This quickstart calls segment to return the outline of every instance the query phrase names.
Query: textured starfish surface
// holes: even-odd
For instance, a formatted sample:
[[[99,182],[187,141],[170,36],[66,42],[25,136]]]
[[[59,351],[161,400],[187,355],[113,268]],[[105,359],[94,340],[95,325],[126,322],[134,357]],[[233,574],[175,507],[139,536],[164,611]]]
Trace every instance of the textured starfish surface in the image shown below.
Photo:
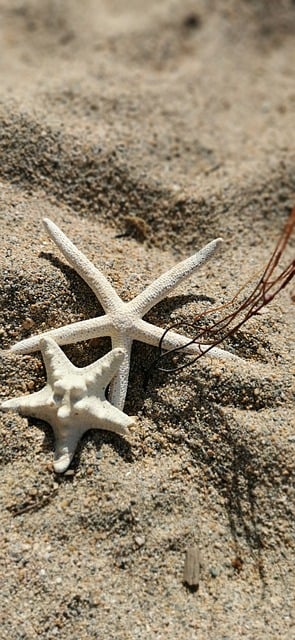
[[[71,265],[90,287],[103,307],[106,315],[70,324],[21,341],[11,347],[12,352],[25,354],[39,349],[41,336],[50,335],[60,344],[67,344],[104,336],[110,336],[113,348],[119,347],[124,350],[124,359],[112,383],[109,398],[114,405],[123,409],[128,385],[132,342],[134,339],[157,347],[163,334],[164,329],[147,322],[141,318],[155,305],[159,302],[181,282],[188,277],[213,254],[222,241],[221,237],[212,241],[197,253],[184,260],[159,277],[142,292],[129,302],[122,301],[110,283],[105,277],[67,237],[52,221],[46,218],[43,222],[48,233]],[[162,345],[164,349],[187,346],[188,338],[170,330],[165,337]],[[219,348],[212,348],[209,355],[223,359],[235,356]],[[205,349],[206,345],[199,346],[196,342],[187,348],[187,353],[196,354]]]
[[[105,429],[123,435],[127,435],[129,426],[135,422],[135,418],[131,418],[112,405],[106,400],[105,393],[106,388],[124,360],[124,350],[117,348],[111,351],[94,363],[84,368],[75,367],[52,338],[46,336],[40,340],[40,347],[46,368],[47,378],[47,384],[43,389],[30,395],[23,396],[5,401],[0,404],[0,409],[6,411],[11,409],[18,411],[21,415],[34,417],[44,420],[52,426],[55,437],[55,444],[54,467],[55,471],[61,473],[67,469],[74,455],[79,439],[88,429]]]

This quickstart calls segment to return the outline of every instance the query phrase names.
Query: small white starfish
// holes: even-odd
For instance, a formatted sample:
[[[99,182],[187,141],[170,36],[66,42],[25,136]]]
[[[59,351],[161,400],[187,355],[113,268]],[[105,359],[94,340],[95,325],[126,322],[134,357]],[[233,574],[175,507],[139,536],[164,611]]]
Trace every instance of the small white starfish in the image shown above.
[[[70,324],[21,341],[12,346],[11,350],[16,353],[28,353],[39,349],[42,335],[48,335],[52,337],[60,344],[67,344],[104,336],[110,336],[113,348],[119,347],[124,350],[125,356],[122,364],[111,386],[109,398],[114,405],[123,409],[127,391],[130,366],[131,349],[133,340],[138,340],[157,347],[165,330],[141,319],[151,308],[159,302],[182,281],[189,276],[213,254],[222,241],[221,237],[212,241],[197,253],[176,265],[157,279],[131,301],[123,302],[105,276],[84,256],[58,227],[48,219],[44,219],[44,224],[49,234],[72,266],[91,288],[105,311],[106,315]],[[163,340],[162,348],[167,349],[186,346],[188,338],[170,330]],[[213,356],[223,359],[235,356],[219,348],[212,348],[209,353]],[[202,352],[207,346],[194,343],[187,348],[188,353],[194,354]]]
[[[84,368],[78,368],[71,363],[57,344],[52,338],[47,337],[40,340],[40,346],[47,373],[47,384],[43,389],[27,396],[22,396],[5,401],[0,404],[0,409],[6,411],[11,409],[18,411],[21,415],[34,417],[46,421],[52,426],[55,437],[55,445],[54,468],[56,472],[62,473],[67,469],[74,455],[79,440],[88,429],[105,429],[123,435],[129,434],[128,427],[135,423],[135,418],[127,415],[107,401],[105,397],[105,390],[124,359],[124,350],[117,348],[111,351],[94,363]]]

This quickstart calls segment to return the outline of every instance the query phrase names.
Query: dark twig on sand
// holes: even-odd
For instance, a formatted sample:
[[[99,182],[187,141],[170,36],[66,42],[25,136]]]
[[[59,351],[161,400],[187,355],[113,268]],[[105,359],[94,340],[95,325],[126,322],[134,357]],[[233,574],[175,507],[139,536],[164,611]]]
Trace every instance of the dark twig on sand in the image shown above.
[[[251,293],[241,302],[235,310],[216,321],[210,326],[196,326],[207,316],[232,306],[246,285],[239,289],[231,301],[225,304],[203,312],[194,319],[194,323],[177,322],[167,328],[164,332],[159,344],[160,354],[156,362],[156,366],[160,371],[169,372],[178,371],[192,364],[226,339],[234,334],[251,318],[256,315],[278,295],[290,282],[295,274],[295,258],[282,270],[275,274],[295,225],[295,206],[290,215],[280,238],[261,277]],[[176,348],[164,352],[162,348],[164,339],[169,331],[180,326],[199,330],[194,337],[188,341],[187,346],[196,343],[200,348],[200,353],[189,362],[170,368],[159,366],[162,360],[178,352],[183,351],[183,347]]]

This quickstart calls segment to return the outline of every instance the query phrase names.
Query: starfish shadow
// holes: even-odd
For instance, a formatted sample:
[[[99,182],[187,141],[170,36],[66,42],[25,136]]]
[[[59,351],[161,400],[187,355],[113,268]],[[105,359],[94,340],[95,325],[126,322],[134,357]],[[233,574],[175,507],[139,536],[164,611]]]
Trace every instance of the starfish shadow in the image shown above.
[[[153,384],[153,375],[159,352],[156,347],[134,340],[132,348],[132,353],[128,392],[127,393],[125,408],[128,413],[136,413],[141,409],[148,392],[148,387]],[[168,297],[153,307],[143,318],[152,324],[163,325],[163,332],[173,322],[169,319],[171,314],[176,308],[179,309],[191,302],[198,302],[205,301],[213,304],[216,300],[205,295],[183,294]],[[162,386],[165,386],[166,382],[165,377],[162,377]],[[161,386],[161,379],[159,378],[156,383]],[[168,318],[163,322],[163,317]],[[184,327],[186,322],[184,318]]]
[[[100,315],[104,313],[103,309],[92,290],[78,274],[75,270],[53,254],[49,252],[41,251],[39,254],[40,258],[44,258],[61,271],[69,282],[72,288],[75,292],[76,299],[78,303],[84,310],[86,306],[90,313],[93,311],[93,306],[102,312],[97,314]],[[182,294],[180,295],[170,296],[166,298],[153,307],[145,317],[150,322],[157,321],[165,314],[167,317],[167,325],[169,321],[169,314],[176,308],[180,308],[190,302],[207,302],[211,304],[216,303],[216,299],[212,297],[201,294]],[[122,294],[125,299],[124,290],[118,294]],[[87,290],[87,296],[84,295]]]
[[[151,395],[154,406],[162,404],[162,414],[169,417],[170,424],[175,427],[175,439],[171,429],[168,436],[170,442],[188,449],[190,456],[190,462],[195,468],[200,470],[200,482],[215,488],[222,500],[235,546],[236,557],[242,567],[243,562],[242,539],[246,542],[263,585],[266,586],[266,580],[263,557],[267,542],[265,531],[271,528],[279,541],[281,537],[280,521],[283,517],[290,522],[290,506],[287,500],[282,502],[281,494],[287,495],[289,479],[284,477],[280,471],[287,466],[284,451],[276,450],[275,455],[268,454],[265,444],[265,433],[256,432],[253,439],[253,432],[245,433],[235,418],[227,416],[217,400],[221,389],[216,389],[216,397],[214,402],[205,385],[194,380],[194,400],[190,397],[180,405],[171,406],[171,402],[165,400],[156,389]],[[248,390],[246,386],[240,392],[237,403],[240,409],[248,409]],[[276,394],[274,389],[273,398],[266,395],[264,408],[276,405]],[[273,491],[269,491],[268,487],[274,487]],[[242,395],[246,390],[245,399]],[[253,405],[252,410],[257,411]]]
[[[127,413],[135,414],[142,409],[144,402],[148,397],[152,397],[156,389],[160,389],[166,386],[167,382],[167,373],[158,371],[158,366],[167,366],[167,368],[175,366],[175,362],[172,366],[167,352],[167,358],[159,363],[160,350],[152,346],[134,341],[132,349],[132,356],[128,391],[125,406]],[[236,348],[239,340],[241,355],[251,359],[252,356],[257,362],[260,359],[263,363],[267,358],[257,357],[257,347],[255,339],[250,346],[243,335],[235,337],[234,345],[236,353],[239,349]],[[184,351],[178,357],[178,365],[187,362],[188,368],[190,365],[191,355],[188,360]],[[241,396],[245,397],[245,389],[238,393],[233,383],[233,392],[238,402]],[[257,403],[257,399],[251,397],[256,409],[260,408]],[[200,371],[207,360],[201,358],[200,363]],[[227,344],[231,344],[229,340]],[[220,394],[222,397],[222,390]]]
[[[190,332],[190,335],[195,335],[192,329],[197,313],[192,315],[191,309],[187,314],[186,306],[190,303],[198,303],[205,302],[209,303],[208,310],[218,304],[216,298],[201,294],[181,294],[166,298],[153,307],[144,318],[153,324],[162,324],[163,331],[176,321],[171,319],[171,314],[176,308],[178,311],[178,319],[183,308],[183,317],[180,323],[183,321],[183,325],[180,324],[179,328],[174,330],[186,333]],[[266,338],[259,337],[239,329],[226,339],[226,344],[233,347],[234,353],[240,357],[248,359],[255,358],[255,361],[259,360],[268,362],[269,350],[271,350],[271,344]],[[265,357],[260,355],[258,347],[265,349],[266,353]],[[164,316],[167,320],[163,321]],[[188,331],[185,331],[187,325]],[[197,331],[197,323],[196,325],[196,333]]]
[[[166,324],[168,327],[169,321],[169,315],[177,308],[179,312],[183,306],[184,307],[189,303],[194,303],[207,302],[212,305],[216,304],[216,299],[212,297],[206,295],[200,294],[183,294],[171,295],[166,298],[153,307],[144,318],[151,323],[156,323],[165,316],[167,319]],[[185,317],[184,322],[185,324]]]
[[[79,308],[85,312],[85,306],[87,306],[88,313],[87,318],[104,313],[103,309],[95,295],[91,289],[77,273],[74,269],[61,260],[61,259],[49,252],[40,251],[39,257],[46,260],[63,273],[70,286],[70,290],[75,292],[75,298]],[[88,293],[85,295],[85,290]],[[87,304],[85,305],[85,300]]]

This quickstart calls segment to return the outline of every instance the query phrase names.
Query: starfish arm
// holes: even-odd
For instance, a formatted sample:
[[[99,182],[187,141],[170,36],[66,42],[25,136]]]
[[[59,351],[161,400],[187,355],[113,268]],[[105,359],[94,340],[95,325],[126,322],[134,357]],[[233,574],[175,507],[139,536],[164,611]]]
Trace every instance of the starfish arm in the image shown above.
[[[54,463],[53,461],[54,470],[58,473],[62,473],[67,470],[74,456],[78,443],[83,433],[88,429],[82,430],[75,428],[66,431],[65,435],[59,435],[58,431],[53,427],[55,435],[55,440]]]
[[[77,368],[71,363],[68,359],[64,353],[58,345],[52,338],[47,336],[40,339],[40,346],[46,370],[47,375],[47,379],[50,385],[51,385],[57,380],[65,374],[65,372],[70,373]]]
[[[102,404],[95,398],[93,397],[87,400],[87,411],[90,417],[91,424],[89,424],[89,428],[100,429],[107,430],[122,435],[128,435],[129,433],[128,427],[135,423],[135,418],[129,416],[106,400]]]
[[[10,350],[15,353],[24,354],[40,350],[40,342],[42,338],[53,338],[59,345],[69,344],[99,337],[110,335],[110,324],[108,316],[99,316],[99,317],[86,320],[71,324],[22,340],[11,347]]]
[[[126,334],[117,334],[116,336],[112,336],[112,347],[122,349],[124,353],[124,359],[111,383],[108,395],[108,400],[116,407],[122,410],[123,409],[127,392],[129,375],[132,343],[133,339],[126,336]]]
[[[162,275],[157,279],[133,300],[128,303],[130,310],[141,317],[147,313],[150,309],[164,298],[171,291],[186,278],[191,276],[194,271],[211,257],[223,240],[218,238],[208,244],[198,252],[192,256],[184,260]]]
[[[193,354],[198,355],[204,352],[210,345],[200,345],[196,342],[187,346],[190,340],[190,338],[169,330],[165,337],[162,344],[162,348],[167,350],[179,347],[186,348],[186,352],[189,354]],[[154,346],[158,346],[164,332],[164,329],[151,324],[143,320],[138,320],[136,323],[136,330],[134,333],[134,339],[141,341]],[[224,350],[214,346],[208,353],[209,356],[215,357],[221,359],[240,359],[239,357]]]
[[[80,276],[89,286],[95,294],[106,313],[115,309],[116,305],[123,303],[112,286],[100,270],[95,267],[86,257],[67,237],[59,228],[57,225],[47,218],[43,220],[46,229],[52,239],[71,265]]]
[[[49,386],[47,385],[39,391],[32,394],[13,398],[5,401],[0,404],[0,410],[5,411],[13,410],[24,416],[29,416],[44,419],[46,414],[48,418],[48,402],[51,391]]]
[[[104,355],[100,360],[93,363],[84,368],[83,371],[86,375],[88,381],[94,383],[92,384],[96,386],[102,383],[102,378],[104,383],[103,388],[104,390],[111,381],[117,372],[124,359],[125,355],[124,350],[120,348],[116,348]]]

